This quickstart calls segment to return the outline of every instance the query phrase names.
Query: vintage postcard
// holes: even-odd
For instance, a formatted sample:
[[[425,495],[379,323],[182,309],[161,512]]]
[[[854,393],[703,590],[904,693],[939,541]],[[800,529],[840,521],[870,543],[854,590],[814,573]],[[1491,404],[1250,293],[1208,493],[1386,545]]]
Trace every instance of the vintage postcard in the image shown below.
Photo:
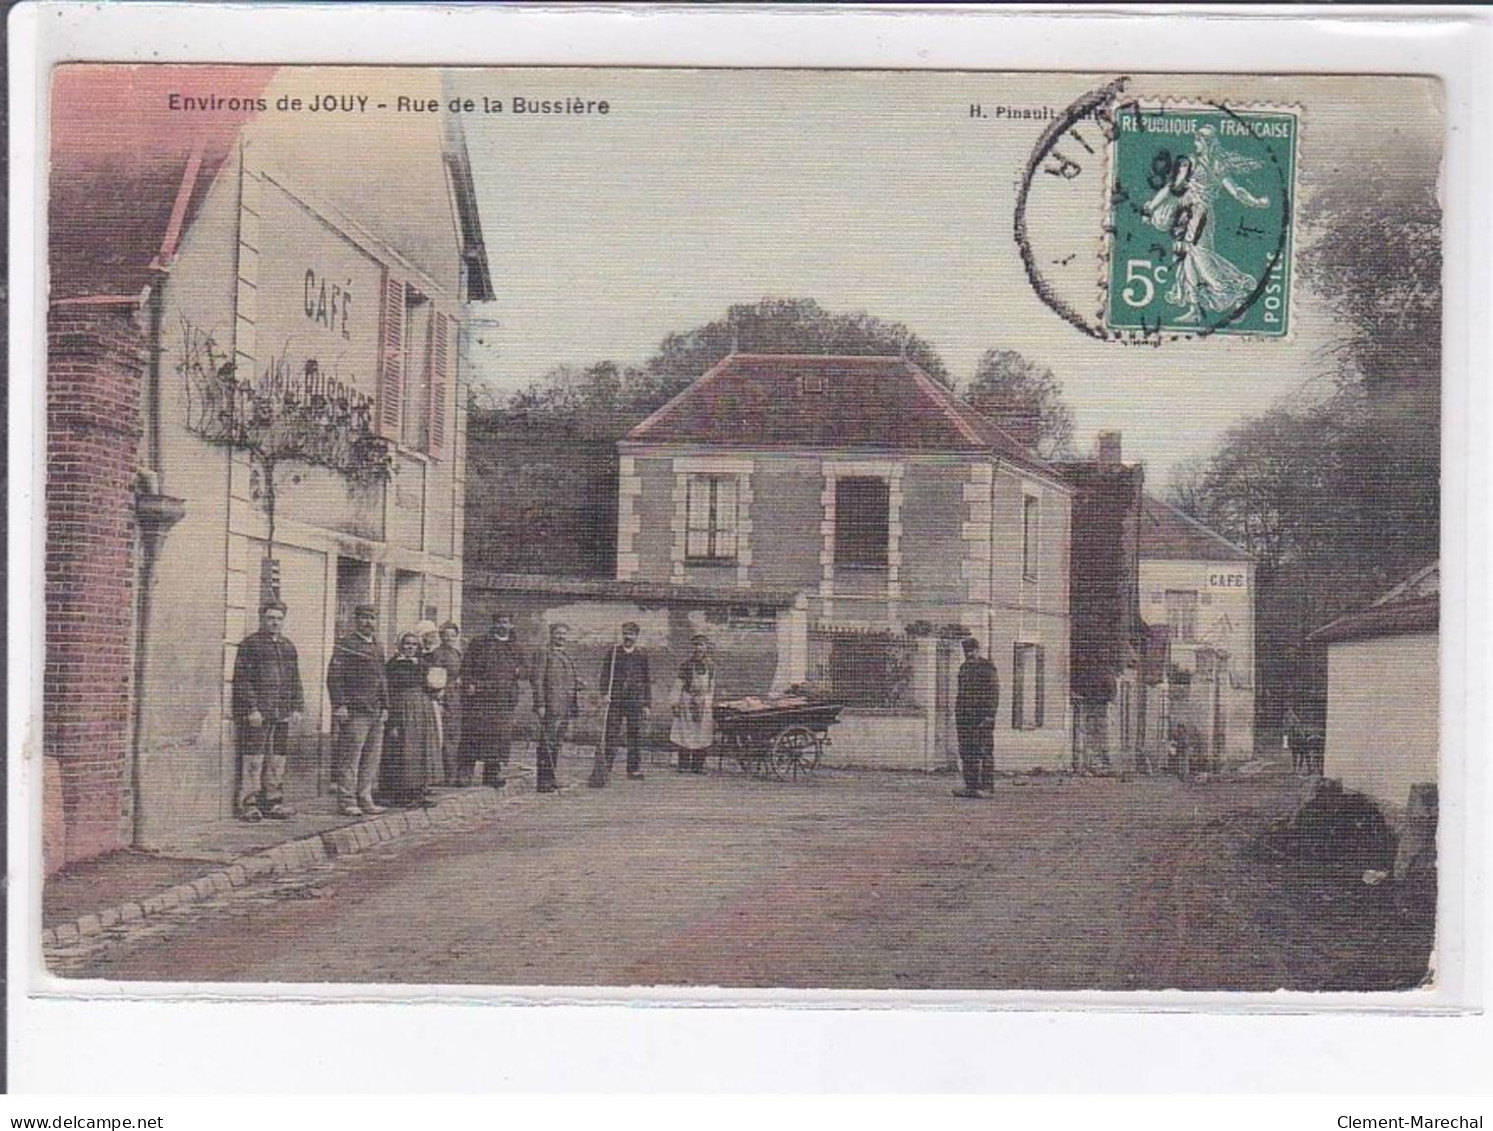
[[[1438,980],[1439,648],[1444,88],[1434,76],[62,63],[48,77],[45,587],[41,943],[53,988],[126,983],[865,991],[1397,991],[1408,1004]]]

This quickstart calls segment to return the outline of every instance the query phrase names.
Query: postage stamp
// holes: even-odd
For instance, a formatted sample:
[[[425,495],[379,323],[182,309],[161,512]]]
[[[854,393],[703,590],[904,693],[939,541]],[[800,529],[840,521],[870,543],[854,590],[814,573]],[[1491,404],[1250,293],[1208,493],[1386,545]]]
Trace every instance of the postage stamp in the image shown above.
[[[1112,189],[1106,234],[1109,242],[1106,318],[1111,328],[1145,332],[1177,331],[1282,336],[1288,332],[1290,315],[1292,226],[1295,191],[1297,115],[1291,112],[1236,109],[1220,106],[1165,106],[1126,105],[1115,115],[1111,151]]]

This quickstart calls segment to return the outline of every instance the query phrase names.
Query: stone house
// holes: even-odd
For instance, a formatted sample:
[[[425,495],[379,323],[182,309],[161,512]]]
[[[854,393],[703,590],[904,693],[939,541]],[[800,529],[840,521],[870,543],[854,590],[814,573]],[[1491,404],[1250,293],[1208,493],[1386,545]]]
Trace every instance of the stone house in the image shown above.
[[[1142,499],[1139,538],[1140,616],[1149,627],[1166,629],[1165,681],[1145,689],[1146,701],[1122,705],[1122,743],[1134,743],[1136,728],[1146,725],[1150,736],[1165,735],[1176,723],[1186,728],[1194,766],[1246,761],[1254,756],[1256,667],[1255,562],[1251,554],[1183,512],[1149,494]]]
[[[970,633],[989,651],[1004,688],[996,756],[1003,769],[1067,765],[1068,746],[1070,486],[1053,466],[903,357],[731,354],[619,441],[617,578],[736,589],[746,601],[754,588],[804,592],[810,624],[810,676],[857,707],[842,725],[850,735],[860,727],[866,759],[929,767],[945,764],[952,749],[950,688],[958,662],[957,637]]]

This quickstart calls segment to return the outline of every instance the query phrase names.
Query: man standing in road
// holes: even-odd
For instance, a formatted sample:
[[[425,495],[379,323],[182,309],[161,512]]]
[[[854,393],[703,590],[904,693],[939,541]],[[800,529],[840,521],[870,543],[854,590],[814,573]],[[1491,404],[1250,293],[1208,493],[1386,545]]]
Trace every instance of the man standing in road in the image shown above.
[[[354,614],[354,632],[336,642],[327,675],[327,687],[336,726],[333,773],[341,814],[348,817],[385,811],[373,800],[373,789],[377,783],[389,703],[383,650],[376,640],[377,614],[373,605],[357,605]]]
[[[566,650],[569,630],[567,624],[557,623],[550,627],[548,645],[536,660],[533,679],[535,708],[539,718],[540,730],[537,759],[537,792],[552,792],[558,789],[556,770],[562,744],[570,722],[579,712],[579,691],[585,686],[579,677],[575,663]]]
[[[246,637],[237,649],[232,686],[232,713],[235,722],[240,771],[236,811],[241,820],[285,819],[295,812],[283,802],[283,786],[290,728],[305,708],[296,647],[282,634],[288,608],[276,598],[262,604],[259,614],[259,630]]]
[[[463,704],[461,755],[465,773],[473,776],[476,762],[483,762],[484,785],[502,788],[511,749],[514,717],[519,696],[519,682],[524,676],[523,665],[511,618],[506,612],[499,612],[494,615],[488,632],[474,639],[464,659],[462,668]]]
[[[606,785],[614,764],[616,746],[625,724],[627,748],[627,777],[637,781],[643,778],[641,755],[643,727],[651,711],[652,689],[647,656],[638,646],[640,626],[631,620],[621,625],[621,642],[610,649],[602,664],[599,686],[604,697],[605,721],[601,746],[589,785],[598,788]]]
[[[975,798],[993,795],[994,780],[993,735],[1000,699],[1000,688],[997,670],[990,660],[980,656],[979,641],[970,636],[963,641],[965,659],[958,672],[955,717],[964,788],[953,792],[957,798]]]

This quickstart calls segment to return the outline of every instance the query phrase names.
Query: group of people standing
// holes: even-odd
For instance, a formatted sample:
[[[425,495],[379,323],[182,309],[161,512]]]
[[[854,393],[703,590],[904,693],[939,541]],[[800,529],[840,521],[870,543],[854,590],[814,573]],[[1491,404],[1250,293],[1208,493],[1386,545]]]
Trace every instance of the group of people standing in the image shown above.
[[[333,780],[339,812],[349,817],[384,812],[387,805],[430,806],[435,785],[474,786],[481,763],[483,784],[501,789],[511,753],[521,682],[530,683],[538,726],[536,789],[543,794],[558,789],[558,757],[586,686],[569,651],[569,626],[552,623],[545,646],[529,661],[522,655],[510,615],[500,612],[464,653],[458,624],[423,621],[399,636],[394,656],[386,659],[377,638],[377,610],[370,604],[354,609],[353,631],[336,641],[325,678],[334,721]],[[294,814],[283,798],[290,727],[305,709],[297,652],[283,632],[287,609],[281,601],[269,600],[260,609],[260,629],[240,643],[234,669],[232,703],[241,772],[235,807],[243,820],[281,819]],[[643,779],[642,753],[653,704],[653,686],[637,623],[626,622],[603,658],[598,686],[603,707],[602,736],[588,785],[606,786],[619,744],[626,744],[628,779]],[[699,633],[677,675],[670,740],[677,749],[679,771],[703,773],[714,736],[715,668],[707,638]]]

